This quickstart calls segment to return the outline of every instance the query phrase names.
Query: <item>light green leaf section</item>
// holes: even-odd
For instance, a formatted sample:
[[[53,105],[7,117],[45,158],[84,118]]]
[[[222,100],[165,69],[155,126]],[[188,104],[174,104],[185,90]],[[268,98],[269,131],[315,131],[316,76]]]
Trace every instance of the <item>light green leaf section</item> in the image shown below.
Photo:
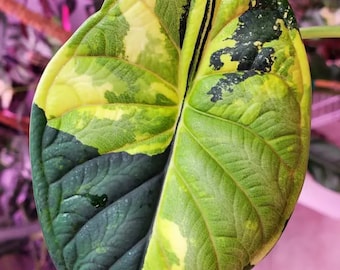
[[[216,1],[215,18],[216,18],[213,23],[214,23],[213,27],[210,32],[210,39],[215,38],[217,34],[225,28],[230,22],[236,18],[237,18],[246,11],[249,7],[250,0],[241,0],[237,1],[233,0],[222,0],[220,1]]]
[[[161,21],[156,13],[156,1],[137,1],[131,0],[119,1],[107,0],[100,11],[91,18],[67,43],[56,55],[47,68],[37,90],[34,102],[45,111],[49,126],[75,136],[78,140],[84,144],[98,149],[99,153],[117,152],[125,151],[131,154],[140,153],[151,155],[161,153],[166,149],[172,139],[184,90],[180,90],[177,83],[179,60],[179,40],[174,40],[174,36],[168,34],[176,31],[177,25],[165,24]]]
[[[186,32],[186,17],[190,7],[190,0],[171,0],[165,1],[155,0],[150,2],[149,7],[155,6],[155,12],[158,16],[162,25],[168,25],[173,27],[167,27],[167,31],[171,39],[176,43],[178,47],[180,47]]]
[[[294,27],[287,1],[240,1],[216,1],[215,17],[196,73],[183,107],[182,115],[178,126],[172,155],[143,269],[200,270],[224,270],[247,269],[261,260],[278,240],[293,210],[303,183],[308,158],[310,119],[310,78],[306,55],[298,30]],[[275,19],[273,25],[267,26],[274,32],[268,35],[254,22],[263,15]],[[240,36],[246,30],[259,38],[254,41],[248,36]],[[230,13],[221,8],[228,3],[231,7]],[[179,230],[170,237],[170,230]]]

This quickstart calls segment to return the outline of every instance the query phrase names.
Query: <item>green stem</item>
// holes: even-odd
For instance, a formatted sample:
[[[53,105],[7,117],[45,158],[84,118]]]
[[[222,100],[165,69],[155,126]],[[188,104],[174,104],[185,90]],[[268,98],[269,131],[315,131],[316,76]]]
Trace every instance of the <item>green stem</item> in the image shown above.
[[[303,39],[311,39],[330,38],[340,38],[340,26],[315,26],[313,27],[308,27],[300,28],[300,31]]]

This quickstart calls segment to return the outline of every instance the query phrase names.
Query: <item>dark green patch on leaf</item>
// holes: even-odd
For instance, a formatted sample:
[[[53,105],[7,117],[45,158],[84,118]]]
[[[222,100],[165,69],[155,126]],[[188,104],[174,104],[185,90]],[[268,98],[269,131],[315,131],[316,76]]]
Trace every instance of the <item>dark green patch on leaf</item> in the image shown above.
[[[186,26],[189,13],[191,1],[189,0],[187,0],[187,3],[182,7],[183,13],[181,14],[180,21],[179,35],[180,37],[180,46],[182,47],[186,30]]]
[[[212,102],[216,102],[223,99],[222,96],[224,91],[227,91],[231,93],[234,91],[232,87],[236,85],[250,77],[258,74],[260,74],[253,70],[249,70],[251,71],[247,71],[240,73],[230,73],[224,74],[224,78],[220,79],[216,85],[212,87],[210,91],[206,94],[211,95],[212,95],[211,100]]]
[[[280,0],[282,1],[278,1],[277,6],[278,4],[278,9],[284,19],[285,24],[288,29],[298,29],[298,25],[293,11],[287,0]]]
[[[31,145],[35,146],[42,142],[43,148],[37,147],[32,152],[32,157],[40,169],[34,171],[34,177],[39,176],[39,193],[35,193],[37,206],[40,216],[48,245],[58,269],[110,269],[137,269],[141,261],[148,232],[155,213],[163,179],[163,169],[167,161],[169,152],[154,156],[140,155],[130,155],[126,153],[115,153],[99,156],[95,149],[83,145],[72,136],[43,125],[46,121],[43,111],[34,105],[32,110],[33,120],[30,128],[37,131],[32,133],[36,137],[31,137]],[[115,263],[120,266],[116,268]]]
[[[92,205],[97,208],[105,206],[108,199],[108,198],[106,194],[101,195],[85,194],[84,196],[89,199]]]
[[[95,148],[86,146],[81,143],[74,137],[47,126],[44,130],[41,140],[42,148],[41,156],[42,160],[45,178],[49,183],[53,183],[65,175],[68,171],[82,163],[99,155],[98,151]],[[41,119],[40,125],[45,125],[47,121],[42,110],[35,105],[33,105],[33,115],[40,115]]]
[[[210,66],[215,70],[221,69],[224,65],[221,59],[221,55],[230,54],[232,58],[232,61],[239,61],[238,70],[243,70],[256,69],[265,72],[270,71],[271,66],[273,63],[271,56],[274,52],[274,48],[262,48],[263,43],[278,39],[282,33],[280,24],[276,20],[283,17],[281,13],[270,5],[263,5],[261,0],[256,2],[258,3],[255,7],[251,7],[249,10],[239,17],[238,27],[231,38],[227,37],[226,39],[230,39],[237,41],[235,47],[229,47],[223,48],[213,53],[210,58]]]
[[[166,1],[156,1],[155,13],[157,14],[165,29],[169,34],[172,40],[180,47],[182,46],[186,29],[186,24],[191,2],[190,0],[168,0]]]

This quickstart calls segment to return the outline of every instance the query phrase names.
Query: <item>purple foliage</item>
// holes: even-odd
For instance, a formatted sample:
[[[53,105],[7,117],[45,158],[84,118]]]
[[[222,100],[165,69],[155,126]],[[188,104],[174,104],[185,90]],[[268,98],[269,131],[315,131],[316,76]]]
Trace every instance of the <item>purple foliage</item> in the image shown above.
[[[11,264],[11,269],[33,269],[34,265],[40,265],[38,269],[54,269],[46,254],[35,210],[32,188],[30,166],[28,151],[28,136],[18,129],[13,129],[13,125],[7,125],[7,121],[0,121],[0,270],[2,263],[8,263],[4,254],[15,253],[20,256],[20,260],[14,260],[17,266]],[[45,35],[19,21],[14,17],[0,13],[0,72],[0,120],[5,119],[9,116],[14,116],[12,120],[19,123],[24,116],[28,119],[31,104],[35,89],[42,73],[49,60],[60,46],[53,38]],[[74,31],[83,21],[100,7],[102,0],[16,0],[46,17],[58,19],[65,30]],[[25,259],[25,265],[18,263]]]

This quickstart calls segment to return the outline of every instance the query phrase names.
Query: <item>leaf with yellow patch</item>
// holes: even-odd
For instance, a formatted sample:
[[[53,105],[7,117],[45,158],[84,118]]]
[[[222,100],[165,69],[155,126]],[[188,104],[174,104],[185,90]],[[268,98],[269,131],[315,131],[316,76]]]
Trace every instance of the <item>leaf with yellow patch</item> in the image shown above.
[[[86,21],[50,62],[40,82],[33,102],[30,141],[34,188],[38,213],[49,250],[58,269],[159,270],[224,270],[249,269],[265,256],[278,239],[292,212],[301,189],[307,164],[310,124],[310,77],[307,59],[294,16],[286,0],[201,0],[105,0],[100,11]]]

